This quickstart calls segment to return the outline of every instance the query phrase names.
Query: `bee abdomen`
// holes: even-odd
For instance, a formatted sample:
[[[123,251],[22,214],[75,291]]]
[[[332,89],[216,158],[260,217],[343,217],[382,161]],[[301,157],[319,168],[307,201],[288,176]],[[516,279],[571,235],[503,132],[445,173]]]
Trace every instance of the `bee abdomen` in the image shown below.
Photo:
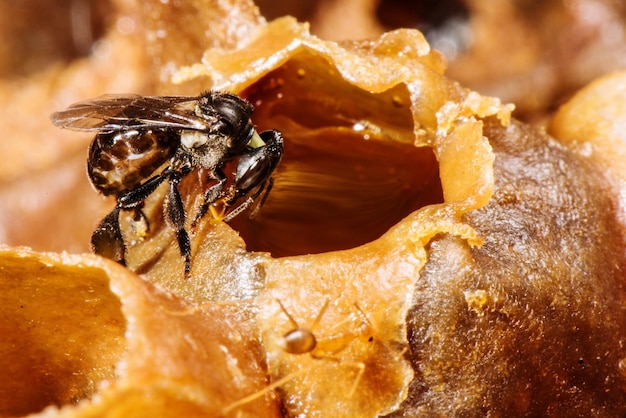
[[[104,195],[116,195],[127,190],[132,190],[138,186],[173,156],[179,144],[179,137],[175,132],[167,131],[149,131],[128,130],[119,132],[100,133],[94,139],[89,149],[88,172],[89,178],[96,189]]]

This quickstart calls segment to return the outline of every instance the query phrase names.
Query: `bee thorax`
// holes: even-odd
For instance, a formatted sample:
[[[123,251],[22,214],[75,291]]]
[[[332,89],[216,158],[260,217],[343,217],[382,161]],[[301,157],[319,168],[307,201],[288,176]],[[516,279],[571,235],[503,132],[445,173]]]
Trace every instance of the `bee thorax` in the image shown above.
[[[209,138],[208,134],[202,132],[189,130],[183,130],[181,133],[181,145],[187,149],[192,150],[196,148],[204,146],[209,142]]]
[[[229,138],[219,135],[211,135],[206,133],[195,131],[187,130],[181,132],[181,149],[190,156],[194,165],[207,169],[212,169],[222,163],[229,151]]]

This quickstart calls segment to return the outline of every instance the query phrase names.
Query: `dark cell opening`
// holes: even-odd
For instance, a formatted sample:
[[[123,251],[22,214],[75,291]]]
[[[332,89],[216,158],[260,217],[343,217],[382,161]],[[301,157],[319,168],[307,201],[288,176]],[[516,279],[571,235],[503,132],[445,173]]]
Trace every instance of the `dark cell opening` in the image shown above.
[[[229,224],[241,233],[249,251],[268,251],[275,257],[316,253],[352,248],[375,240],[410,213],[426,205],[443,201],[437,161],[431,148],[414,146],[413,121],[406,89],[402,86],[380,94],[367,93],[348,83],[334,81],[332,86],[321,81],[328,70],[325,64],[313,57],[306,57],[304,67],[292,62],[267,75],[243,94],[257,107],[253,119],[258,129],[279,129],[285,138],[284,157],[275,175],[274,188],[256,217],[238,216]]]
[[[277,174],[274,187],[264,206],[253,220],[241,215],[230,223],[240,232],[250,251],[268,251],[274,256],[285,256],[324,252],[351,248],[375,240],[410,213],[425,205],[442,201],[441,189],[435,157],[430,148],[417,148],[405,144],[355,143],[355,138],[350,135],[329,135],[326,140],[334,146],[329,147],[325,144],[296,144],[287,140],[284,160]]]

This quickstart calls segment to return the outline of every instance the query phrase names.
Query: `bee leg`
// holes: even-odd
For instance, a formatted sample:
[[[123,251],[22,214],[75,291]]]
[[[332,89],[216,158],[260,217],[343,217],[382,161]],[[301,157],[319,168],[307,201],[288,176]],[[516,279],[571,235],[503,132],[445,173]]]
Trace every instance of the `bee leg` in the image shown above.
[[[141,221],[145,222],[145,232],[147,233],[149,229],[149,224],[147,218],[141,209],[145,200],[166,178],[162,173],[151,178],[135,189],[126,192],[118,196],[117,205],[101,222],[92,235],[91,240],[92,251],[97,254],[113,260],[123,265],[126,265],[125,255],[126,253],[126,248],[120,226],[119,219],[120,211],[125,210],[135,210],[135,221]]]
[[[198,210],[191,224],[192,229],[196,228],[197,224],[200,220],[207,213],[209,206],[221,197],[223,189],[227,179],[220,166],[214,169],[213,177],[219,182],[212,186],[205,192],[204,196],[203,203]]]
[[[185,219],[186,217],[182,199],[178,190],[178,186],[180,179],[178,175],[171,175],[169,181],[169,188],[166,203],[166,217],[175,231],[180,253],[184,257],[185,263],[184,272],[185,278],[189,278],[190,268],[190,262],[191,248],[189,236],[185,228]]]
[[[273,186],[273,178],[271,178],[266,182],[262,183],[258,189],[253,195],[248,197],[245,201],[237,206],[226,215],[223,219],[224,222],[228,222],[253,205],[258,197],[263,194],[261,201],[257,203],[249,216],[250,218],[254,218],[267,198]],[[237,194],[227,202],[227,206],[232,206],[241,195]]]
[[[126,249],[119,222],[119,213],[122,208],[118,205],[102,220],[92,235],[91,240],[92,250],[97,254],[115,261],[125,266],[125,255]]]
[[[161,173],[149,179],[137,188],[125,192],[118,197],[118,206],[122,209],[128,210],[129,209],[141,208],[144,202],[157,188],[166,178],[166,174]]]

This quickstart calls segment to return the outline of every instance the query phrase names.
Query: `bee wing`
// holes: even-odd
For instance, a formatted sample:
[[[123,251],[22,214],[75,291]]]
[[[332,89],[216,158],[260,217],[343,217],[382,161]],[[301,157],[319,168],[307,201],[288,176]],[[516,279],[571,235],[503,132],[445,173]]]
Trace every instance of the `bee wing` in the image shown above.
[[[183,96],[151,96],[129,95],[104,95],[97,98],[75,103],[65,110],[53,113],[50,118],[56,126],[69,129],[87,131],[115,131],[142,128],[164,128],[202,130],[208,130],[214,122],[197,116],[194,113],[197,97]]]

